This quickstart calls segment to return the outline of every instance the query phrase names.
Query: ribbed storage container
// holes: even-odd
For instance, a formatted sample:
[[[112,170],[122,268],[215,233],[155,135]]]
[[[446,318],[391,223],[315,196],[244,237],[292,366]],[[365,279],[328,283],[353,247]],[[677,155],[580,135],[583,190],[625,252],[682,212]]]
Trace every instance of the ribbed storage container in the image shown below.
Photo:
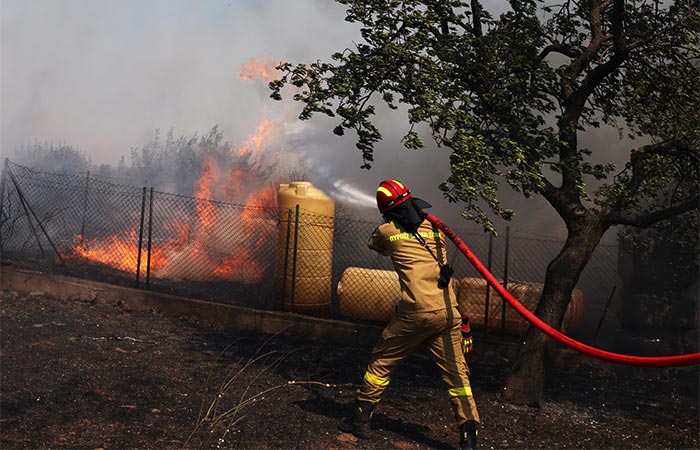
[[[486,281],[482,278],[468,277],[461,280],[457,291],[458,303],[458,310],[463,315],[468,315],[472,324],[479,326],[484,326],[485,320]],[[527,282],[516,282],[510,281],[507,285],[507,290],[530,311],[534,313],[537,307],[543,288],[543,283]],[[563,333],[570,333],[574,331],[580,326],[582,318],[582,310],[583,294],[581,290],[575,289],[565,314],[562,325]],[[502,325],[502,299],[494,289],[490,289],[488,323],[488,328],[500,330]],[[505,330],[517,334],[523,334],[528,330],[530,323],[514,310],[510,305],[506,305],[505,324]]]
[[[348,267],[343,273],[337,287],[337,293],[339,308],[342,315],[355,319],[383,322],[388,322],[394,312],[401,297],[400,285],[397,273],[392,270],[385,270],[354,267]],[[452,278],[452,288],[456,293],[459,285],[456,280]]]
[[[398,276],[395,271],[371,269],[355,267],[348,267],[343,273],[337,287],[337,292],[339,308],[342,315],[356,319],[383,322],[388,322],[400,299],[400,288]]]
[[[337,288],[338,301],[341,314],[354,319],[388,322],[400,298],[400,287],[397,274],[393,271],[348,267],[343,273]],[[456,291],[458,302],[458,309],[461,315],[468,315],[472,324],[484,327],[485,319],[486,282],[483,278],[467,277],[462,279],[452,279],[452,288]],[[507,287],[509,292],[528,309],[533,313],[536,309],[543,287],[542,283],[524,282],[510,282]],[[566,334],[573,332],[581,324],[583,294],[579,289],[575,289],[565,315],[562,328]],[[531,324],[519,315],[510,305],[506,305],[505,331],[517,334],[524,334]],[[502,299],[492,288],[490,291],[488,328],[497,330],[501,329]]]
[[[278,194],[278,203],[280,212],[275,277],[275,304],[278,309],[317,315],[329,315],[331,302],[332,257],[335,207],[333,200],[309,182],[300,181],[281,185]]]

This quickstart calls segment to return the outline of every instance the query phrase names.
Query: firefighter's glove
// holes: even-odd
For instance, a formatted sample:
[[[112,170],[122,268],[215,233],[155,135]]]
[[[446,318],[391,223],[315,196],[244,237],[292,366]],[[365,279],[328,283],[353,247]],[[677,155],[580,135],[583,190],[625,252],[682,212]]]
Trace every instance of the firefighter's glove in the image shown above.
[[[461,344],[462,350],[465,355],[471,352],[473,348],[473,338],[471,333],[471,329],[469,319],[467,316],[463,316],[461,324]]]

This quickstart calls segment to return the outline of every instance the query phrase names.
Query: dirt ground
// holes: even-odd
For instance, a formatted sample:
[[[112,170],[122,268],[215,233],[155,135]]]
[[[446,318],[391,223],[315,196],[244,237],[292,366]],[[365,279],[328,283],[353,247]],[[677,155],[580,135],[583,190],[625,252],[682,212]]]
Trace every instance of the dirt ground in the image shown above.
[[[164,449],[191,448],[274,449],[453,449],[459,443],[445,391],[426,355],[418,354],[402,364],[373,418],[373,440],[361,441],[336,429],[337,421],[347,412],[355,386],[363,374],[369,348],[301,342],[289,337],[237,333],[185,318],[168,318],[155,313],[129,310],[122,305],[107,305],[51,297],[40,292],[27,294],[9,291],[0,293],[0,428],[0,445],[5,449],[79,448],[84,449]],[[483,349],[470,358],[473,386],[483,422],[480,438],[481,449],[673,449],[700,448],[698,367],[671,369],[636,369],[581,359],[574,369],[549,368],[542,409],[514,406],[499,401],[499,389],[508,373],[508,362],[501,356]],[[209,411],[209,420],[199,420]]]

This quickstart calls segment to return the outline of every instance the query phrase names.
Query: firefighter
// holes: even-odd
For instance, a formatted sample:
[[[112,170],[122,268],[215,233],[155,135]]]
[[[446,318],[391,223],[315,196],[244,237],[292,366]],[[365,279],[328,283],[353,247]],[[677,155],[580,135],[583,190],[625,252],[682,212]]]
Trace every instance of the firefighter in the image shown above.
[[[458,312],[456,296],[449,281],[453,269],[447,264],[446,246],[438,229],[425,219],[422,210],[432,206],[423,200],[412,196],[404,184],[396,180],[384,180],[379,185],[376,195],[378,208],[386,221],[371,234],[368,244],[371,249],[391,258],[400,281],[401,297],[395,312],[371,354],[363,380],[357,391],[351,416],[341,419],[339,429],[363,439],[370,439],[370,420],[374,409],[391,380],[392,374],[401,361],[422,346],[427,348],[445,383],[460,434],[461,448],[475,448],[480,420],[470,385],[468,368],[464,355],[472,350],[472,340],[468,318],[462,318]]]

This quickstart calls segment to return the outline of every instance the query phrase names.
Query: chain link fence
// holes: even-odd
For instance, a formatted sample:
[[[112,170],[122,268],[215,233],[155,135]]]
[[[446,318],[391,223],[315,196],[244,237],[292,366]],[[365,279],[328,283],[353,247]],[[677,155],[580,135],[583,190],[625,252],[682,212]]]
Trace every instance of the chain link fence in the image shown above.
[[[275,309],[357,321],[387,321],[399,297],[399,284],[389,259],[368,249],[366,241],[378,223],[322,215],[298,206],[294,209],[238,205],[115,184],[83,174],[37,172],[6,160],[1,189],[0,248],[3,260],[19,266],[207,300],[267,310]],[[523,303],[534,311],[547,265],[563,246],[561,241],[508,232],[503,238],[455,230],[472,250]],[[600,327],[617,285],[617,245],[601,243],[582,275],[572,302],[571,320],[591,338]],[[453,285],[460,300],[460,307],[478,325],[522,334],[527,326],[485,283],[464,257],[448,242],[448,260],[455,270]]]

